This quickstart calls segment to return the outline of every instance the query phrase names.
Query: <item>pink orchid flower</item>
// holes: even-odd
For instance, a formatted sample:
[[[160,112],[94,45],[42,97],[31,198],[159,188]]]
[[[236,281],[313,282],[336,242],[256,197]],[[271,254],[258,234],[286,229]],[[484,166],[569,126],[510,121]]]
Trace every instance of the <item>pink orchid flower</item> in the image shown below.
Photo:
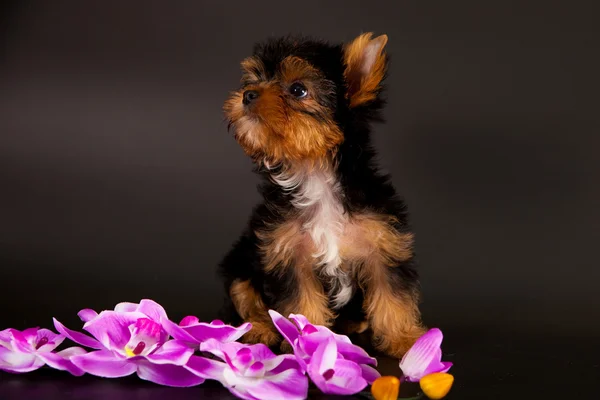
[[[295,322],[293,323],[274,310],[270,310],[269,313],[277,329],[292,346],[297,360],[303,372],[307,371],[311,379],[324,393],[335,394],[354,394],[361,391],[369,384],[375,381],[381,375],[370,365],[377,366],[377,360],[369,356],[364,349],[353,344],[347,336],[336,334],[324,326],[310,324],[306,317],[300,315],[290,314],[289,318]]]
[[[93,375],[109,378],[123,377],[136,373],[142,379],[163,385],[181,387],[195,386],[205,381],[183,367],[195,351],[180,340],[168,340],[169,336],[159,321],[168,319],[164,308],[152,300],[142,300],[139,304],[131,303],[120,303],[112,310],[99,313],[89,309],[81,310],[77,315],[85,322],[83,329],[90,333],[93,337],[68,329],[54,318],[54,325],[58,331],[76,343],[97,350],[89,353],[72,357],[71,361],[82,370]]]
[[[300,368],[297,361],[293,355],[276,355],[264,344],[246,345],[235,342],[223,343],[213,339],[209,339],[200,344],[200,350],[210,353],[222,359],[223,362],[193,355],[186,366],[188,370],[206,379],[212,379],[218,381],[237,397],[248,400],[294,399],[306,399],[308,390],[308,380]]]
[[[432,373],[442,372],[445,373],[452,367],[453,363],[441,361],[442,355],[441,345],[443,338],[442,332],[437,328],[433,328],[420,337],[403,357],[399,364],[404,376],[405,380],[411,382],[418,382],[423,377]]]
[[[85,373],[73,364],[69,359],[73,356],[87,353],[84,349],[77,347],[72,347],[53,354],[53,350],[63,342],[64,337],[46,329],[40,329],[36,327],[21,331],[9,328],[0,332],[0,370],[13,373],[23,373],[36,370],[46,365],[59,370],[65,370],[76,376],[80,376]]]
[[[249,323],[245,323],[237,327],[230,326],[225,324],[221,321],[215,320],[210,323],[199,322],[198,318],[194,316],[187,316],[180,321],[179,325],[167,319],[161,319],[161,323],[165,329],[173,338],[184,342],[195,349],[197,349],[201,343],[209,339],[215,339],[221,342],[229,342],[238,340],[242,336],[249,331],[253,326]]]

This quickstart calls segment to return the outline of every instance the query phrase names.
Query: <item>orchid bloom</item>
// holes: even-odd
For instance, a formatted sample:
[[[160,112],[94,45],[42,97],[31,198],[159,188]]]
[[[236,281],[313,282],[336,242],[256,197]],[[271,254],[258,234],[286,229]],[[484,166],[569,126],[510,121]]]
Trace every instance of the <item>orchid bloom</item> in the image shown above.
[[[77,347],[68,348],[57,353],[52,351],[62,343],[65,337],[46,329],[40,329],[36,327],[21,331],[9,328],[0,332],[0,370],[13,373],[23,373],[33,371],[38,369],[45,365],[61,370],[65,370],[76,376],[80,376],[85,373],[73,364],[69,359],[73,356],[87,353],[84,349]]]
[[[162,319],[161,323],[165,329],[173,338],[184,342],[189,346],[197,350],[201,343],[209,339],[216,339],[222,342],[229,342],[238,340],[242,336],[249,331],[253,326],[249,323],[245,323],[236,328],[225,324],[221,321],[215,320],[210,323],[199,322],[198,318],[194,316],[186,316],[178,325],[168,319]]]
[[[300,368],[297,361],[293,355],[276,355],[264,344],[246,345],[236,342],[223,343],[214,339],[208,339],[200,344],[200,350],[221,358],[224,362],[197,356],[192,356],[186,366],[188,370],[203,378],[217,380],[237,397],[248,400],[292,399],[306,399],[308,390],[308,380]]]
[[[453,364],[450,362],[442,362],[441,359],[442,356],[441,345],[443,338],[442,332],[437,328],[433,328],[420,337],[403,357],[399,364],[404,376],[405,380],[411,382],[417,382],[423,377],[432,373],[441,372],[447,372]]]
[[[371,365],[376,366],[377,362],[375,358],[371,357],[360,347],[353,344],[347,336],[336,334],[324,326],[313,325],[302,315],[290,314],[289,318],[295,322],[293,323],[275,311],[269,310],[270,315],[277,329],[292,346],[294,353],[303,372],[307,371],[311,379],[324,393],[337,394],[353,394],[361,391],[369,384],[381,376]]]
[[[97,350],[89,353],[72,357],[71,361],[82,370],[93,375],[109,378],[123,377],[136,373],[142,379],[163,385],[183,387],[194,386],[204,382],[203,379],[191,373],[183,367],[195,351],[179,340],[168,340],[169,336],[159,321],[168,319],[162,306],[150,300],[142,300],[139,304],[131,303],[119,303],[114,310],[103,311],[99,314],[89,309],[81,310],[78,315],[85,323],[83,329],[90,333],[93,337],[68,329],[54,318],[54,325],[58,331],[76,343]]]

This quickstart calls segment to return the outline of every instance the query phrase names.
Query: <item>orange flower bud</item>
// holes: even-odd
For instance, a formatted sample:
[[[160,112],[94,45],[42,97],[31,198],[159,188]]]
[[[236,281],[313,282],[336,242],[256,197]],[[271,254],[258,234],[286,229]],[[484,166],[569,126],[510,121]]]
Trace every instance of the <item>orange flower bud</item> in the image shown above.
[[[371,387],[371,392],[373,396],[376,400],[397,400],[399,392],[400,381],[397,377],[393,376],[384,376],[376,379],[373,383]]]
[[[420,386],[425,395],[429,398],[433,400],[441,399],[446,396],[449,392],[453,384],[454,380],[453,375],[446,373],[433,373],[428,375],[421,378],[420,382]]]

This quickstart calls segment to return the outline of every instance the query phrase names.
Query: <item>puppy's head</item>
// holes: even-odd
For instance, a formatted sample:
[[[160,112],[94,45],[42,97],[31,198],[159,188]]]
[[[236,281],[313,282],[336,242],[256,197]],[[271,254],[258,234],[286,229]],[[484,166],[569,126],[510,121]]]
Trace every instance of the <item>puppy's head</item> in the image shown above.
[[[372,33],[365,33],[347,44],[333,45],[310,39],[290,37],[275,39],[256,45],[251,56],[242,61],[242,76],[240,89],[234,92],[225,103],[224,109],[236,139],[248,155],[258,162],[274,165],[307,160],[319,160],[332,155],[344,140],[344,119],[354,111],[376,103],[386,71],[387,59],[383,49],[387,41],[387,36],[372,37]]]

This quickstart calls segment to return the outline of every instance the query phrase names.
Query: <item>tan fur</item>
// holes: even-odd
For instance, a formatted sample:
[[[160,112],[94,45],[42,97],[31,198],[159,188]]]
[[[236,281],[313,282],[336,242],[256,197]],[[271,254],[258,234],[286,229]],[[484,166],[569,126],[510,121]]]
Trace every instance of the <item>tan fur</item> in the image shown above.
[[[300,223],[294,219],[267,231],[256,231],[257,237],[261,240],[260,249],[265,267],[265,271],[283,274],[287,268],[293,267],[296,278],[296,296],[289,299],[284,309],[279,311],[286,316],[292,313],[296,313],[304,315],[313,323],[327,326],[331,324],[335,316],[328,306],[328,299],[314,269],[314,261],[311,256],[315,249],[306,233],[301,232]]]
[[[342,258],[355,265],[359,284],[365,292],[364,310],[367,315],[368,324],[373,331],[375,345],[380,350],[392,356],[401,357],[425,330],[420,324],[420,315],[417,302],[417,296],[412,293],[395,293],[389,281],[390,268],[412,257],[413,234],[400,233],[392,225],[397,221],[393,216],[368,213],[356,216],[347,226],[340,248]],[[366,330],[367,322],[360,327]]]
[[[382,264],[392,267],[403,261],[409,259],[412,255],[413,235],[409,233],[400,233],[391,225],[397,221],[393,216],[372,214],[363,214],[354,217],[346,227],[340,246],[340,251],[342,259],[361,263],[375,255]]]
[[[354,216],[345,226],[340,242],[340,255],[346,267],[354,265],[360,283],[366,291],[365,308],[369,321],[359,322],[348,327],[353,332],[362,332],[371,325],[379,342],[379,348],[397,356],[407,349],[407,345],[416,338],[415,334],[422,331],[419,324],[419,315],[416,301],[412,296],[393,293],[386,276],[385,269],[395,266],[411,257],[413,238],[412,234],[398,232],[393,226],[396,221],[393,216],[369,213]],[[309,236],[303,232],[301,222],[289,217],[287,221],[268,230],[255,232],[261,241],[260,248],[266,271],[284,273],[287,268],[293,268],[296,275],[298,295],[283,312],[284,314],[295,313],[303,314],[315,324],[330,325],[335,316],[327,304],[328,300],[315,273],[315,260],[310,257],[315,248]]]
[[[277,164],[287,161],[311,160],[330,158],[335,149],[343,140],[343,135],[333,118],[332,111],[319,104],[315,97],[325,95],[332,90],[323,79],[319,71],[303,60],[296,57],[289,57],[282,62],[282,71],[275,79],[268,82],[261,81],[261,66],[258,60],[250,58],[243,61],[242,66],[244,73],[243,81],[247,84],[244,90],[255,90],[259,92],[259,96],[250,109],[245,108],[242,102],[243,90],[232,93],[229,99],[225,102],[224,109],[235,131],[236,138],[246,153],[257,161],[265,161],[270,164]],[[286,87],[296,81],[301,81],[308,89],[308,97],[296,99],[287,94]],[[321,120],[317,120],[303,112],[319,113]]]
[[[270,346],[278,343],[279,337],[275,328],[268,314],[267,309],[260,296],[252,286],[249,281],[243,281],[235,280],[231,286],[230,291],[230,296],[235,307],[238,313],[243,320],[252,324],[252,329],[243,336],[241,340],[247,343],[263,343]]]
[[[362,104],[375,99],[379,90],[386,71],[386,57],[383,49],[388,40],[386,35],[382,35],[372,40],[372,33],[366,33],[361,35],[344,47],[344,55],[346,68],[344,74],[347,83],[349,88],[347,94],[351,107],[355,107]],[[372,64],[365,65],[365,61],[371,57],[375,57]],[[372,54],[368,53],[371,51],[375,52]]]
[[[264,76],[264,67],[261,61],[253,57],[250,57],[243,60],[241,64],[242,69],[243,73],[242,78],[242,82],[253,82],[255,83],[261,80]]]
[[[265,272],[271,273],[279,268],[278,272],[282,274],[286,268],[292,265],[296,254],[299,250],[299,246],[303,245],[304,234],[301,233],[300,223],[294,219],[281,224],[269,230],[259,231],[255,232],[261,242],[259,247],[264,265]]]
[[[421,324],[416,293],[402,293],[394,290],[390,284],[389,277],[390,270],[382,261],[382,256],[374,256],[368,258],[361,267],[358,277],[360,285],[365,289],[365,295],[364,308],[371,327],[373,331],[374,343],[378,350],[395,357],[401,357],[426,330]]]
[[[300,260],[295,266],[297,290],[297,297],[288,303],[288,307],[283,311],[285,316],[291,313],[298,313],[306,316],[311,323],[326,326],[330,326],[334,320],[335,316],[328,306],[328,298],[324,291],[323,286],[315,274],[311,260],[307,260],[311,255],[307,255],[304,260]]]

